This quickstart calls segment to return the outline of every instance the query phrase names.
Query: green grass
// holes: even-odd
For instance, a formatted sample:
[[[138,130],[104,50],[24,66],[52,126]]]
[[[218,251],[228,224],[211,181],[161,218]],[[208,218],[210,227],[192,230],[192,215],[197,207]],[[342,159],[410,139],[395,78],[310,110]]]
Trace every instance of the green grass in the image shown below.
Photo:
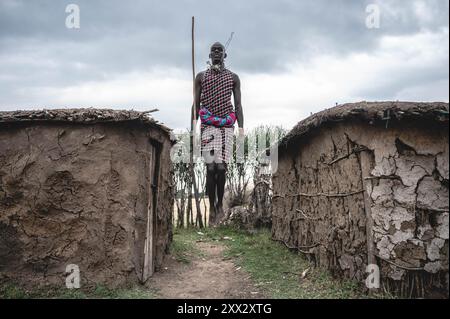
[[[267,230],[261,230],[251,234],[229,228],[210,228],[200,231],[192,228],[190,229],[174,229],[174,236],[170,251],[178,261],[189,264],[193,258],[206,257],[196,245],[196,241],[218,242],[226,247],[223,258],[230,258],[251,276],[252,280],[267,297],[272,298],[301,299],[334,298],[369,298],[369,297],[360,290],[356,282],[335,279],[325,270],[312,267],[304,257],[288,249],[283,245],[270,239],[272,234]],[[2,284],[0,288],[0,299],[11,298],[15,299],[26,298],[60,298],[65,299],[82,298],[137,299],[156,298],[156,293],[147,288],[138,286],[128,288],[114,289],[98,286],[91,290],[81,289],[44,289],[29,291],[13,285]],[[300,279],[299,274],[309,268],[306,278]],[[371,297],[376,298],[392,298],[392,296],[380,294]],[[232,239],[223,239],[227,237]]]
[[[198,229],[190,228],[186,229],[176,228],[173,233],[173,241],[170,247],[170,253],[174,256],[177,261],[189,264],[194,257],[203,257],[204,255],[195,245],[195,241],[201,239],[201,235],[198,234],[199,230]]]
[[[0,299],[24,299],[28,297],[28,296],[27,292],[23,289],[14,285],[8,284],[2,284],[4,285],[0,285]]]
[[[0,299],[154,299],[156,294],[147,288],[138,286],[127,288],[111,289],[101,286],[97,286],[93,289],[85,289],[45,288],[35,289],[31,291],[12,284],[4,284],[0,286]]]
[[[186,243],[201,239],[212,241],[219,241],[227,246],[224,258],[231,258],[235,259],[236,264],[248,272],[257,286],[265,292],[267,296],[273,298],[293,299],[342,298],[368,298],[359,288],[357,282],[336,280],[325,270],[311,267],[308,261],[298,254],[289,250],[283,245],[270,239],[272,234],[267,230],[261,230],[251,235],[247,233],[229,228],[204,229],[204,236],[198,236],[194,230],[184,230],[180,231],[174,241],[181,240]],[[308,268],[310,269],[305,278],[301,280],[299,275]],[[223,237],[231,237],[233,240],[224,240]]]

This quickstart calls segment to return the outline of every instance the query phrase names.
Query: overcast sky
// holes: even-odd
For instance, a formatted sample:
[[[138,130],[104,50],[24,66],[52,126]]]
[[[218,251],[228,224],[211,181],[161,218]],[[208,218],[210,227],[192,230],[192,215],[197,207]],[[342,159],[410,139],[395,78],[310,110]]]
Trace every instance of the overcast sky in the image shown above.
[[[191,17],[196,16],[196,71],[206,68],[209,45],[216,41],[226,42],[231,32],[236,33],[228,49],[227,66],[241,77],[245,123],[248,128],[261,124],[283,125],[287,129],[310,114],[339,103],[380,100],[449,101],[449,0],[443,0],[283,0],[184,1],[112,0],[76,0],[68,1],[46,0],[0,0],[0,110],[43,108],[89,107],[147,110],[156,107],[161,110],[154,117],[175,129],[189,128],[189,113],[192,102],[191,57]],[[80,7],[80,29],[66,28],[66,6],[73,3]],[[376,3],[381,12],[379,29],[366,27],[367,5]]]

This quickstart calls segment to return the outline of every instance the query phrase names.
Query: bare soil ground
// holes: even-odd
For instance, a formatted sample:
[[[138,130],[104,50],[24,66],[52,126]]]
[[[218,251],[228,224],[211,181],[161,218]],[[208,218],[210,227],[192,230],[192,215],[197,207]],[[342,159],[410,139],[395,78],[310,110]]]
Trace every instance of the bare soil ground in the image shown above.
[[[264,298],[264,295],[255,287],[248,274],[244,272],[241,268],[236,266],[232,260],[223,257],[224,248],[221,243],[199,242],[194,243],[201,253],[193,258],[189,263],[178,262],[174,256],[168,255],[161,270],[154,275],[150,280],[149,285],[152,289],[156,289],[156,293],[158,298],[183,299],[220,299],[243,298],[247,299],[254,298]]]

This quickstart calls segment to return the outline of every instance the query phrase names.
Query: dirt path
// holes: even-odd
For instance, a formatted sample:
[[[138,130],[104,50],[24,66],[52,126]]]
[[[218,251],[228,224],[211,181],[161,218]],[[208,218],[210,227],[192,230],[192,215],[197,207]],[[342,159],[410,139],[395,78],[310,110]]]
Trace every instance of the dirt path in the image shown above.
[[[194,257],[189,264],[187,264],[176,261],[174,257],[169,255],[166,259],[162,269],[158,272],[150,279],[149,286],[157,290],[157,295],[161,298],[204,299],[210,298],[214,299],[243,298],[264,298],[263,294],[253,284],[248,274],[234,264],[232,260],[227,260],[223,258],[223,253],[224,247],[219,243],[201,242],[197,242],[196,246],[202,253],[202,257]]]

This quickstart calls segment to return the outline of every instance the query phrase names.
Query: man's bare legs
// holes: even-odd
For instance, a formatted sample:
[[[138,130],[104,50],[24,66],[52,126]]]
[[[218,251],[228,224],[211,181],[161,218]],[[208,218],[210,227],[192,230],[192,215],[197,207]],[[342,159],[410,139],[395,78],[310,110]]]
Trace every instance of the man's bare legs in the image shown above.
[[[207,168],[206,187],[210,204],[210,213],[209,220],[211,225],[215,224],[219,218],[223,217],[223,201],[225,188],[226,176],[226,163],[209,163],[205,165]]]
[[[216,216],[215,201],[216,203],[216,184],[217,184],[216,180],[215,163],[207,163],[206,165],[207,169],[206,184],[206,188],[209,200],[210,207],[209,214],[209,223],[210,225],[214,223]]]
[[[216,165],[217,177],[217,204],[216,217],[218,217],[218,219],[222,218],[224,214],[223,211],[223,201],[225,188],[226,176],[226,164],[224,163],[219,163]]]

